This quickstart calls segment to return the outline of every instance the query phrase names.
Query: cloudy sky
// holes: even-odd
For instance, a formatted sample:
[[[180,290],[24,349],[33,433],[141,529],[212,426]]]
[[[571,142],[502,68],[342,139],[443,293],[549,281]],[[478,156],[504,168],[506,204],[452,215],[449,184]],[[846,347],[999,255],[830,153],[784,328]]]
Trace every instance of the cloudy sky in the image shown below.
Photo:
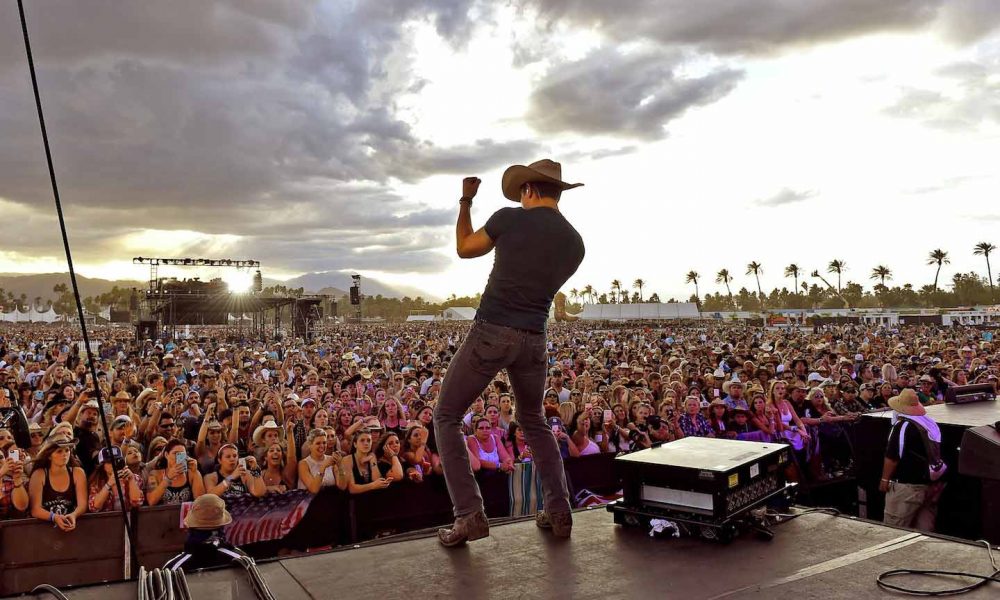
[[[763,286],[785,285],[782,268],[793,261],[809,271],[837,257],[848,262],[848,276],[869,285],[870,268],[882,262],[894,270],[896,282],[930,283],[934,271],[923,263],[933,247],[951,251],[952,263],[942,274],[985,268],[971,247],[981,240],[999,244],[1000,202],[1000,2],[990,0],[535,0],[366,0],[319,2],[303,0],[176,0],[165,2],[35,0],[26,4],[56,166],[78,268],[83,275],[143,279],[147,270],[130,264],[133,255],[259,258],[268,277],[285,278],[311,271],[350,270],[442,295],[480,291],[493,261],[461,261],[454,256],[453,228],[462,175],[479,175],[484,183],[472,213],[477,227],[506,202],[499,192],[504,167],[548,157],[563,161],[565,179],[587,184],[564,195],[561,208],[586,239],[587,258],[567,288],[644,278],[649,292],[685,298],[684,274],[693,268],[703,274],[702,293],[715,290],[714,273],[724,266],[736,274],[735,289],[752,283],[742,272],[751,259],[764,264]],[[65,271],[14,2],[0,8],[0,273]]]

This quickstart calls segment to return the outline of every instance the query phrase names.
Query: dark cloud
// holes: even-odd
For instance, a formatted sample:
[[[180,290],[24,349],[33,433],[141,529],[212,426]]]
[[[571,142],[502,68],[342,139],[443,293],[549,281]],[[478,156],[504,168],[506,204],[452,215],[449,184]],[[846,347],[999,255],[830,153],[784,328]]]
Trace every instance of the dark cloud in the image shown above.
[[[477,26],[468,16],[478,0],[385,0],[357,3],[324,3],[302,0],[180,0],[168,3],[77,2],[40,0],[28,4],[29,23],[56,168],[78,260],[101,261],[125,257],[118,245],[123,236],[141,229],[184,230],[241,236],[234,253],[255,256],[285,270],[368,269],[418,271],[440,268],[444,259],[438,251],[454,215],[391,192],[393,181],[416,182],[434,174],[479,172],[536,154],[533,142],[477,140],[452,148],[421,139],[394,112],[393,97],[422,85],[406,68],[413,51],[408,22],[431,22],[443,38],[457,47],[466,42]],[[9,222],[0,225],[5,245],[34,256],[61,254],[15,6],[5,5],[0,20],[0,174],[0,200],[15,205],[28,228]],[[163,255],[207,248],[163,248]],[[384,239],[385,244],[365,244],[365,239]]]
[[[742,77],[742,72],[728,69],[717,69],[701,76],[683,76],[684,57],[676,52],[654,50],[625,54],[615,49],[600,49],[575,62],[553,65],[540,85],[533,92],[527,120],[537,130],[544,133],[571,132],[657,140],[666,134],[664,126],[667,122],[682,115],[689,108],[714,102],[731,92]]]
[[[720,0],[704,1],[678,0],[617,0],[613,2],[595,2],[591,0],[519,0],[522,6],[537,10],[542,21],[552,24],[571,24],[594,29],[618,41],[630,42],[638,38],[653,40],[666,45],[689,45],[719,53],[771,53],[788,46],[813,44],[881,31],[914,30],[936,25],[948,36],[959,41],[976,39],[995,29],[1000,22],[1000,4],[987,0],[798,0]]]
[[[802,202],[817,195],[817,192],[813,190],[794,190],[790,188],[784,188],[772,196],[759,199],[754,203],[759,206],[772,207],[777,207]]]

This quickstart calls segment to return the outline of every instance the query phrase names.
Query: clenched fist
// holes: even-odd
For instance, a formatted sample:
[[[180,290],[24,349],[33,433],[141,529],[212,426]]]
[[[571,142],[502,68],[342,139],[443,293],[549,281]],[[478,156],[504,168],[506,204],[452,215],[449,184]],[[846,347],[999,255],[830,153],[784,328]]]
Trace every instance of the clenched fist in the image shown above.
[[[462,198],[473,198],[476,196],[481,180],[476,177],[467,177],[463,179],[462,192]]]

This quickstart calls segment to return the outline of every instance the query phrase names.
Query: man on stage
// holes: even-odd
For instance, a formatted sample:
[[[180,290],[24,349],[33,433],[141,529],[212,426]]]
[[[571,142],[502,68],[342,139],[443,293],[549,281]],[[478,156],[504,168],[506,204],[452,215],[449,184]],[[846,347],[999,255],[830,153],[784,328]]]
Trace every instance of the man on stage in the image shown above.
[[[481,180],[472,176],[464,179],[456,232],[457,252],[461,258],[476,258],[496,249],[495,261],[474,322],[467,337],[448,367],[434,415],[435,434],[456,519],[452,528],[439,530],[441,544],[450,547],[488,536],[489,526],[482,500],[469,463],[461,422],[466,410],[501,369],[507,369],[515,397],[517,419],[533,455],[542,482],[545,510],[537,515],[536,524],[560,537],[570,537],[572,525],[568,495],[559,447],[545,420],[542,403],[547,366],[546,322],[554,295],[577,269],[586,253],[581,236],[558,210],[561,192],[583,185],[562,182],[561,164],[547,159],[527,165],[509,166],[502,178],[503,196],[522,205],[498,210],[479,231],[472,228],[470,210]]]

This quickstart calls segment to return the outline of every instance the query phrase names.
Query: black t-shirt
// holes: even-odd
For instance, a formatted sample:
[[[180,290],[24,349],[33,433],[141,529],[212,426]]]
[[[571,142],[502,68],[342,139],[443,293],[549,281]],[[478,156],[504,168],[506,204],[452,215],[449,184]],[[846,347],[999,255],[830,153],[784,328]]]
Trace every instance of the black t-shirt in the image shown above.
[[[102,446],[99,436],[95,433],[78,427],[74,427],[74,437],[78,439],[76,454],[80,462],[83,469],[88,477],[96,469],[96,456]]]
[[[885,455],[887,458],[899,461],[892,479],[901,483],[912,484],[930,484],[928,456],[922,438],[918,429],[919,425],[901,418],[892,427]],[[901,430],[903,437],[903,447],[902,456],[900,452],[900,440]]]
[[[527,209],[511,207],[497,210],[485,225],[486,232],[495,243],[495,256],[494,265],[476,315],[487,321],[500,325],[540,332],[544,331],[551,304],[557,291],[576,271],[584,257],[585,249],[582,237],[559,211],[544,207]]]

